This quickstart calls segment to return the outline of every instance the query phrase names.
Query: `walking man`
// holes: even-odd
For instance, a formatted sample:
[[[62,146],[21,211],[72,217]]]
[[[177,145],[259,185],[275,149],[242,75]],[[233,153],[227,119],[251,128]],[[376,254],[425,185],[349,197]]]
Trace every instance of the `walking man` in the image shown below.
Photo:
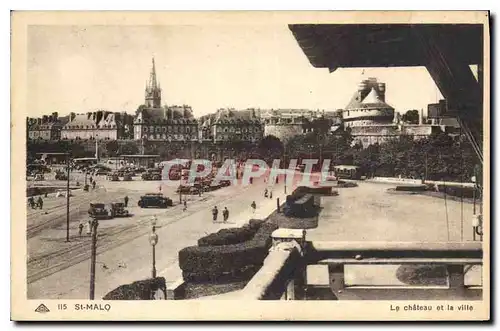
[[[35,202],[33,196],[32,196],[28,198],[28,203],[32,209],[35,209]]]
[[[44,208],[43,207],[43,200],[41,196],[38,198],[38,199],[37,203],[40,209]]]
[[[183,211],[186,211],[187,209],[187,201],[185,198],[183,204],[184,208],[183,206]]]
[[[92,188],[95,189],[96,185],[95,179],[92,183]]]
[[[226,223],[229,217],[229,212],[226,206],[223,212],[223,215],[224,223]]]
[[[124,198],[124,202],[126,208],[128,205],[129,200],[128,196],[126,196]]]
[[[87,222],[86,227],[86,232],[89,237],[91,235],[92,227],[92,219],[91,219]]]
[[[83,223],[80,223],[79,226],[79,237],[83,236],[82,235],[83,230],[84,226]]]
[[[269,194],[269,198],[272,199],[272,189]]]
[[[217,206],[214,206],[213,210],[212,208],[213,222],[215,222],[217,221],[218,211]]]
[[[255,214],[256,206],[256,204],[254,200],[251,205],[252,209],[253,209],[253,213]]]

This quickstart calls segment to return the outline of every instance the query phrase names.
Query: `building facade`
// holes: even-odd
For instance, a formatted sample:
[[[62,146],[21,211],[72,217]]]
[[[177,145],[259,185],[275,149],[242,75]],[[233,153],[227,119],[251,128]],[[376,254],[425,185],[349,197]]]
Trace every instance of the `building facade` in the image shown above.
[[[61,137],[61,132],[63,125],[63,123],[59,117],[57,112],[55,112],[48,116],[44,115],[42,118],[28,118],[27,123],[28,139],[33,140],[59,140]]]
[[[242,141],[255,143],[261,140],[264,135],[263,124],[258,115],[258,111],[255,109],[237,110],[230,108],[232,109],[220,109],[214,114],[204,116],[199,120],[200,124],[199,139],[202,141],[224,142],[233,141]]]
[[[132,131],[132,117],[124,112],[111,112],[100,110],[101,111],[82,113],[71,113],[69,117],[69,121],[64,125],[61,131],[61,139],[66,140],[107,140],[130,139]]]
[[[162,106],[161,101],[161,90],[159,82],[157,78],[154,59],[153,60],[149,79],[146,84],[145,93],[145,103],[137,111],[133,123],[133,136],[135,140],[168,141],[194,141],[198,140],[198,123],[194,117],[191,107],[187,105],[177,106],[179,105],[166,106]]]

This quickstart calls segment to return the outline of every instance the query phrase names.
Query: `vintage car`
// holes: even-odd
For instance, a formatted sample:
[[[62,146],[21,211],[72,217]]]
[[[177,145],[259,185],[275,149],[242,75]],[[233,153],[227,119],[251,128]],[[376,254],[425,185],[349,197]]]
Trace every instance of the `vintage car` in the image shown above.
[[[144,180],[161,180],[162,178],[161,170],[157,169],[148,169],[147,171],[142,174],[141,178]]]
[[[125,209],[125,204],[120,202],[117,203],[113,203],[112,202],[110,211],[111,217],[126,217],[130,216],[130,215],[127,209]]]
[[[154,207],[159,208],[166,208],[173,205],[173,201],[169,198],[163,196],[163,194],[159,193],[149,193],[141,197],[138,202],[138,206],[142,208]]]
[[[107,175],[107,179],[113,181],[119,181],[119,174],[115,172]]]
[[[61,171],[57,171],[55,175],[55,180],[67,180],[68,178],[66,173],[65,175],[65,173]]]
[[[104,169],[96,169],[93,174],[94,176],[107,175],[109,174],[109,171]]]
[[[105,204],[101,203],[90,203],[90,207],[88,211],[89,216],[94,219],[105,219],[109,218],[108,210],[105,208]]]
[[[133,179],[133,174],[129,172],[125,173],[123,175],[123,181],[132,181]]]
[[[178,193],[185,194],[199,194],[199,191],[201,187],[199,184],[198,184],[191,185],[181,185],[177,188],[176,192]]]

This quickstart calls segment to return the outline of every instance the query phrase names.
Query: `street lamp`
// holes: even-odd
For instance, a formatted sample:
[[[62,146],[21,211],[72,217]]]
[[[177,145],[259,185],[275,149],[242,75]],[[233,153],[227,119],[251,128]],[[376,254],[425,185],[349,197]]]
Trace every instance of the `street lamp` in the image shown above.
[[[151,220],[152,226],[152,232],[149,237],[150,243],[152,247],[152,278],[155,279],[156,277],[156,262],[155,251],[155,247],[158,242],[158,236],[155,231],[156,229],[156,218],[154,215]]]

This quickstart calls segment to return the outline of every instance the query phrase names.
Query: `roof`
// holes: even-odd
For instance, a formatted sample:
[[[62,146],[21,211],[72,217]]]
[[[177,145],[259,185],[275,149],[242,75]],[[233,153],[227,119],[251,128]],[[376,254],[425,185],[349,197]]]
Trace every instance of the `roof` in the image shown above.
[[[121,157],[126,158],[157,158],[161,156],[159,155],[121,155]]]
[[[425,48],[421,46],[421,39],[431,36],[440,36],[440,40],[444,40],[449,51],[457,56],[458,60],[468,64],[477,64],[483,62],[483,24],[477,24],[292,24],[289,28],[312,65],[317,68],[328,68],[333,71],[340,67],[387,67],[410,66],[423,66],[427,64]]]
[[[377,93],[373,87],[372,88],[368,95],[359,103],[358,108],[391,108],[392,110],[392,107],[380,99]]]
[[[360,168],[358,166],[348,165],[338,165],[333,167],[335,168],[333,169],[356,169]]]

